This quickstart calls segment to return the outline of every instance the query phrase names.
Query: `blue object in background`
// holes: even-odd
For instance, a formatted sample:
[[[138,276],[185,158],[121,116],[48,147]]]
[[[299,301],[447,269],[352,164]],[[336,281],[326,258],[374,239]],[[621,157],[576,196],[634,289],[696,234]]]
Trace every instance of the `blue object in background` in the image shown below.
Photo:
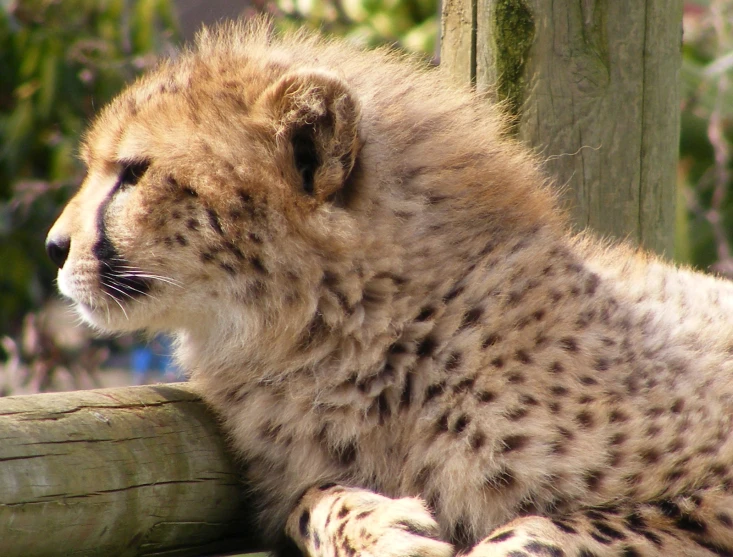
[[[138,345],[132,349],[130,356],[130,365],[133,375],[133,380],[135,384],[144,384],[153,380],[152,375],[162,375],[162,380],[167,381],[175,381],[181,379],[181,373],[175,365],[172,358],[172,344],[170,338],[164,335],[158,335],[148,345]],[[155,380],[160,380],[160,378],[155,378]]]

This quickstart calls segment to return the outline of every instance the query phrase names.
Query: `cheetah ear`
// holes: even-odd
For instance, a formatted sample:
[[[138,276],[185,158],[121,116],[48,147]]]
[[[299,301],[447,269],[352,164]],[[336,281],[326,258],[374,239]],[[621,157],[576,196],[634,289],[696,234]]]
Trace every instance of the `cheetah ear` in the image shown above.
[[[314,71],[304,71],[286,74],[264,92],[260,101],[275,125],[278,146],[285,158],[283,167],[292,169],[289,176],[303,191],[321,201],[327,200],[341,189],[352,170],[359,150],[358,129],[360,118],[360,105],[345,82],[332,74]]]

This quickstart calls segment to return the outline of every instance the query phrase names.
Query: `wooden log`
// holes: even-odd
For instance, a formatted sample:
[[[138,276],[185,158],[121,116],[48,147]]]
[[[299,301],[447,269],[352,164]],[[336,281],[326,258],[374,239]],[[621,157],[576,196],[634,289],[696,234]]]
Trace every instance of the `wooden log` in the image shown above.
[[[214,551],[256,549],[246,530],[247,507],[238,478],[237,469],[224,444],[224,437],[215,419],[194,392],[184,384],[177,384],[0,398],[0,554],[4,557],[28,557],[56,555],[92,556],[177,555],[204,555]]]
[[[603,235],[624,238],[671,257],[674,239],[676,166],[679,134],[682,0],[605,1],[593,0],[448,0],[445,4],[441,59],[460,80],[472,75],[477,88],[493,99],[503,101],[517,118],[517,134],[544,159],[548,174],[555,178],[578,229],[589,227]],[[475,22],[461,26],[453,23],[464,13],[475,13]],[[472,43],[476,52],[459,54],[453,49],[464,49]],[[463,38],[470,28],[476,29],[473,40]],[[473,60],[476,67],[465,69],[465,59]],[[453,71],[457,59],[461,64]]]

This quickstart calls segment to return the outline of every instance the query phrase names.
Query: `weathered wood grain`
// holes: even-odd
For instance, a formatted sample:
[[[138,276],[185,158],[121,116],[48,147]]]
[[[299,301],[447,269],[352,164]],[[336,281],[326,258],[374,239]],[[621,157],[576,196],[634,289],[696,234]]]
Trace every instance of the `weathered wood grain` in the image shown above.
[[[603,0],[463,0],[475,7],[466,7],[460,2],[446,2],[443,10],[450,22],[461,14],[475,11],[475,51],[471,56],[454,50],[466,48],[466,41],[455,38],[464,36],[468,27],[444,25],[441,62],[450,66],[461,60],[456,76],[465,82],[467,74],[475,76],[476,87],[494,100],[504,101],[517,118],[517,135],[541,154],[549,175],[555,178],[578,229],[589,227],[603,235],[624,238],[669,256],[673,255],[676,169],[679,128],[682,0],[607,1]],[[466,58],[476,61],[470,71],[463,68]]]
[[[225,449],[224,438],[215,420],[197,396],[185,384],[178,384],[0,398],[0,554],[4,557],[29,557],[55,555],[91,556],[176,555],[203,555],[215,549],[255,550],[245,526],[247,510],[235,465]]]

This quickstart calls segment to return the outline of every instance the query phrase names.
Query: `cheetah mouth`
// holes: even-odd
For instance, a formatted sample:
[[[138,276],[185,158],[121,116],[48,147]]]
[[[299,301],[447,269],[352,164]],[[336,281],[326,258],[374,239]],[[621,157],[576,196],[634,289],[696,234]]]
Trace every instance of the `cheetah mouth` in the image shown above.
[[[148,296],[151,288],[151,280],[143,273],[137,269],[124,263],[104,261],[100,261],[99,283],[102,291],[115,300],[119,302],[123,302],[127,300],[134,300],[143,296]]]
[[[150,276],[128,262],[126,258],[122,257],[107,235],[106,228],[102,223],[99,239],[92,249],[94,255],[99,262],[98,277],[101,290],[107,295],[119,303],[129,300],[134,300],[142,296],[148,296],[151,287]]]

